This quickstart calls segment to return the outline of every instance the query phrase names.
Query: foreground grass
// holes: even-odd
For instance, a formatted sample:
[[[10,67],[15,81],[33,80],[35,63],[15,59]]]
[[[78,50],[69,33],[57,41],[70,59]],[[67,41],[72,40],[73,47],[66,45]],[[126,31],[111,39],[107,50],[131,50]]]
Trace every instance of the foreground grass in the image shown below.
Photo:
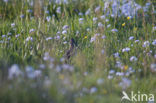
[[[50,13],[43,13],[42,18],[35,18],[29,9],[33,9],[29,2],[23,3],[17,0],[15,0],[16,6],[13,6],[13,2],[10,1],[7,3],[0,1],[0,14],[2,15],[0,21],[0,34],[1,32],[0,41],[0,103],[116,103],[121,102],[122,92],[124,89],[129,95],[131,91],[149,94],[156,94],[156,75],[155,77],[156,69],[155,65],[156,59],[155,47],[156,43],[156,30],[154,29],[155,23],[155,15],[153,12],[154,3],[150,5],[148,12],[143,12],[141,8],[136,16],[131,17],[129,16],[113,17],[102,11],[105,6],[102,0],[93,1],[95,0],[89,0],[66,4],[55,4],[46,2],[45,5]],[[72,37],[77,41],[76,45],[77,49],[75,54],[66,64],[65,61],[64,55],[69,47],[69,42]],[[79,15],[79,12],[85,13],[90,8],[90,15]],[[102,7],[99,10],[95,11],[96,6]],[[61,7],[61,13],[57,12],[58,7]],[[111,6],[106,9],[111,12]],[[139,15],[147,14],[147,16],[139,16]],[[24,18],[20,16],[24,14]],[[102,17],[104,14],[105,18]]]

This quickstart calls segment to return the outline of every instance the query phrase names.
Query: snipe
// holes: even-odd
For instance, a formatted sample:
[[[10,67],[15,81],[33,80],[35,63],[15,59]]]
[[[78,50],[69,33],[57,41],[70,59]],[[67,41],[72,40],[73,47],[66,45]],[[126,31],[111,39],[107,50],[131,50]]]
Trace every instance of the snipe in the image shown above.
[[[75,46],[76,44],[74,39],[72,37],[70,41],[70,46],[69,51],[68,49],[65,55],[66,61],[69,61],[70,57],[74,55],[75,53]]]

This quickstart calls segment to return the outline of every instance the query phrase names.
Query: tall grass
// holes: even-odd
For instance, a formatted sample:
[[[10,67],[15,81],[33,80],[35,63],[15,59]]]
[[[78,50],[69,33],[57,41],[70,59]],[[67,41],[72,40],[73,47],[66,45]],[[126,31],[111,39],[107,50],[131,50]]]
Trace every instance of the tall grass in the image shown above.
[[[156,94],[156,75],[155,77],[156,69],[156,47],[155,6],[155,1],[134,1],[143,7],[137,11],[136,15],[131,16],[119,15],[112,16],[113,12],[113,7],[112,9],[113,2],[108,1],[108,5],[106,5],[107,0],[69,0],[68,3],[56,3],[52,0],[51,2],[47,0],[37,8],[33,6],[31,0],[9,0],[6,2],[3,0],[0,1],[0,103],[116,103],[121,102],[122,92],[123,90],[130,94],[131,91],[149,94]],[[70,45],[68,45],[71,38],[74,38],[76,42],[76,50],[75,55],[70,58],[70,60],[65,60],[65,55]],[[151,3],[147,11],[143,9],[149,2]]]

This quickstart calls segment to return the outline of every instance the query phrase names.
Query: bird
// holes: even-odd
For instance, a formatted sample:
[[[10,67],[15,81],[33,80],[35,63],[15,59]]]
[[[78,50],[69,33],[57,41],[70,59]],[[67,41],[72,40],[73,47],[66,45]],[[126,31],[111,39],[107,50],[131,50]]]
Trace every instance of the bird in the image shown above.
[[[75,54],[76,50],[76,43],[74,39],[72,37],[70,40],[70,46],[69,50],[66,51],[65,56],[66,62],[70,60],[71,56],[73,56]]]

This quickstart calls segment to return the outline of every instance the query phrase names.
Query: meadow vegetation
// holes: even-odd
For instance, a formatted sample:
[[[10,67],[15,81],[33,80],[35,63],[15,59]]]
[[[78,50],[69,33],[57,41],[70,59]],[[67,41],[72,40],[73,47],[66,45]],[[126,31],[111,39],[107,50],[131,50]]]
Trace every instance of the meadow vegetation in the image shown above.
[[[61,0],[46,0],[36,7],[34,7],[34,0],[0,0],[0,103],[120,103],[123,96],[122,91],[126,91],[129,95],[131,91],[149,94],[149,93],[156,95],[156,18],[156,4],[155,0]],[[76,50],[73,56],[68,61],[65,57],[66,52],[69,48],[69,42],[72,37],[76,42],[75,46]],[[132,103],[126,100],[122,103]],[[153,102],[145,101],[145,103],[155,103]]]

